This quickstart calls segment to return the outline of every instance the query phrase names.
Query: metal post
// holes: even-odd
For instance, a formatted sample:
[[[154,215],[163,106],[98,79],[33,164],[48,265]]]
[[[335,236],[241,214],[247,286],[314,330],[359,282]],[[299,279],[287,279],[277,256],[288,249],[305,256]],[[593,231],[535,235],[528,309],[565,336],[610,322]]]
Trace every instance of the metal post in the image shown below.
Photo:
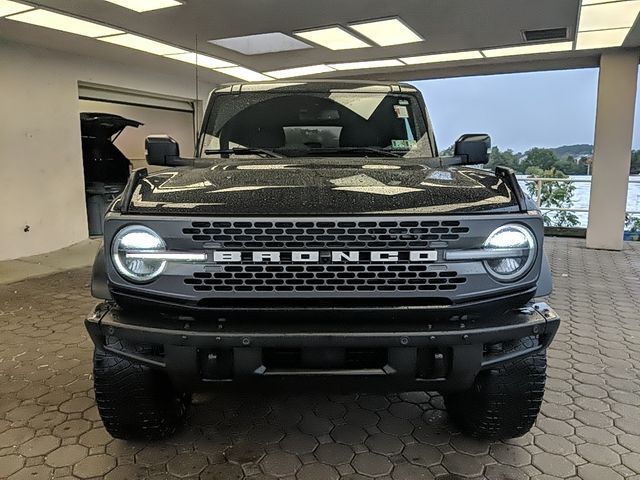
[[[542,180],[538,179],[536,182],[536,202],[539,208],[541,206],[542,186]]]

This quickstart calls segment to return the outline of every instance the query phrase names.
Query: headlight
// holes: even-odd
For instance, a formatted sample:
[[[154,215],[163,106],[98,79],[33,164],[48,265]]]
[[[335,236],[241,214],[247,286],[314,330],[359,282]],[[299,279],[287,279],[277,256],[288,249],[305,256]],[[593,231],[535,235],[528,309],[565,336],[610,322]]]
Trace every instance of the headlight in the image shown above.
[[[141,283],[150,281],[162,273],[166,266],[166,260],[149,258],[128,258],[126,254],[137,253],[151,253],[166,250],[166,245],[162,238],[149,228],[144,226],[132,225],[123,228],[118,232],[113,241],[111,251],[114,264],[119,273],[129,280]]]
[[[490,274],[499,280],[506,281],[512,281],[526,274],[536,258],[536,243],[535,238],[529,229],[523,226],[514,224],[508,224],[500,227],[493,231],[486,241],[483,246],[486,252],[491,254],[491,258],[484,261],[485,265]]]

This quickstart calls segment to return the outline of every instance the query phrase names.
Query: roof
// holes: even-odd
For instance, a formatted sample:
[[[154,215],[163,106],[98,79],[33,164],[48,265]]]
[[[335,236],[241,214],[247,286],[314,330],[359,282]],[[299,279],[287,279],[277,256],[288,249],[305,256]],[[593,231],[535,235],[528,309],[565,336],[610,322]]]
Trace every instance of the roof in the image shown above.
[[[300,91],[327,92],[335,90],[352,90],[357,89],[362,91],[386,93],[390,92],[415,91],[415,87],[408,83],[404,83],[364,80],[322,79],[323,80],[285,81],[251,82],[237,83],[230,83],[224,84],[216,88],[212,93],[232,93],[267,91],[275,89],[290,91]]]
[[[161,42],[172,49],[196,50],[203,54],[238,66],[236,73],[260,80],[262,74],[314,66],[322,67],[314,78],[358,78],[413,79],[594,66],[598,66],[602,42],[587,42],[586,46],[577,41],[581,35],[615,34],[611,47],[634,48],[640,47],[640,21],[634,21],[639,3],[632,1],[554,0],[449,0],[443,1],[407,0],[366,2],[331,0],[316,2],[286,0],[255,2],[188,0],[175,7],[140,13],[100,0],[67,1],[61,0],[30,0],[27,4],[84,19]],[[109,60],[152,70],[154,74],[176,74],[193,79],[194,65],[164,56],[146,53],[107,42],[0,18],[0,35],[3,39],[71,52],[84,57]],[[333,25],[365,42],[366,48],[331,49],[305,41],[307,48],[247,55],[210,42],[230,38],[278,32],[302,41],[298,34]],[[370,20],[398,19],[419,36],[421,41],[392,45],[380,45],[359,35],[354,26]],[[200,67],[199,78],[204,82],[219,84],[233,80],[233,71]],[[393,60],[392,65],[382,68],[357,67],[363,62]],[[509,47],[524,47],[525,51],[505,52],[497,51]],[[451,54],[473,53],[451,61]],[[609,15],[606,9],[629,9]]]

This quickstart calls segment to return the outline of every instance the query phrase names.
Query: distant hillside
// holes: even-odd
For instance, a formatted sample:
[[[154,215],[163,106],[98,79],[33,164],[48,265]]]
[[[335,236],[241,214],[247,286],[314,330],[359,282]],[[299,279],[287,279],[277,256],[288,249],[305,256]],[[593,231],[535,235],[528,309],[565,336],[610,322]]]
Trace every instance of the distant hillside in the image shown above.
[[[591,156],[593,153],[593,145],[587,144],[578,144],[574,145],[566,145],[550,149],[561,159],[567,158],[568,156],[572,156],[575,158],[579,158],[585,156]]]

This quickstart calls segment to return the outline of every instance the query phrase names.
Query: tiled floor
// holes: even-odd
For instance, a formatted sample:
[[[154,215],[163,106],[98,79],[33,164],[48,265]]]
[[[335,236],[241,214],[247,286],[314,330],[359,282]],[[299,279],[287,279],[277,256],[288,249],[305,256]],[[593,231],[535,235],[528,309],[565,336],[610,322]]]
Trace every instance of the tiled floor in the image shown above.
[[[581,240],[549,239],[547,243],[557,288],[550,302],[565,320],[551,349],[546,398],[536,427],[523,438],[507,442],[489,443],[464,438],[450,425],[439,395],[419,392],[385,396],[319,396],[290,394],[252,397],[228,395],[197,396],[187,427],[168,441],[149,444],[112,440],[102,427],[92,397],[91,362],[92,346],[81,323],[93,302],[88,293],[89,269],[81,269],[0,287],[0,479],[98,478],[115,479],[153,478],[262,479],[277,477],[304,479],[379,479],[482,478],[505,480],[567,478],[595,480],[640,479],[640,244],[628,244],[624,252],[599,252],[586,250]]]

